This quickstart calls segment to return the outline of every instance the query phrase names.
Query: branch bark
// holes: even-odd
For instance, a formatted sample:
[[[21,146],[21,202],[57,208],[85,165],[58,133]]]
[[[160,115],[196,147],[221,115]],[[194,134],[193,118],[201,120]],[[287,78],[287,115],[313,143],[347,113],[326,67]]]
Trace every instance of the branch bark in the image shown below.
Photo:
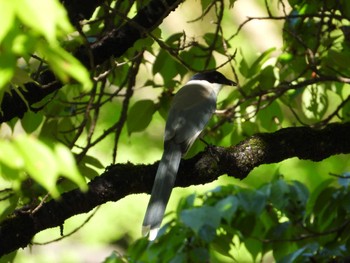
[[[150,32],[162,23],[163,19],[169,15],[183,0],[166,0],[160,1],[156,0],[152,0],[149,4],[140,10],[135,17],[126,22],[121,28],[114,29],[89,47],[83,46],[79,47],[74,54],[83,64],[89,68],[102,64],[111,57],[121,57],[127,50],[133,46],[136,41],[147,36],[146,32]],[[32,110],[31,105],[41,101],[45,97],[62,88],[63,84],[59,82],[50,70],[43,72],[37,82],[40,84],[30,83],[26,84],[24,89],[20,87],[17,91],[22,93],[27,103],[27,105],[14,89],[5,93],[1,102],[0,111],[0,123],[8,121],[15,117],[22,118],[25,112]],[[88,16],[93,8],[102,1],[97,1],[83,16]],[[82,16],[81,14],[68,13],[71,19]],[[68,11],[74,12],[77,10],[70,4]]]
[[[182,160],[175,185],[182,187],[207,183],[215,180],[223,174],[242,179],[249,175],[251,170],[263,164],[277,163],[286,159],[294,157],[301,159],[311,160],[317,162],[333,155],[350,153],[350,122],[342,124],[330,124],[321,130],[304,127],[285,128],[273,133],[263,133],[257,134],[243,141],[237,145],[225,148],[212,146],[190,159]],[[107,167],[104,173],[89,183],[89,190],[85,193],[75,190],[63,194],[59,200],[52,200],[46,203],[34,213],[17,213],[0,224],[0,256],[28,245],[35,234],[45,229],[63,225],[65,220],[76,214],[85,213],[97,206],[110,201],[117,201],[130,194],[145,193],[150,193],[158,163],[150,165],[118,164]]]

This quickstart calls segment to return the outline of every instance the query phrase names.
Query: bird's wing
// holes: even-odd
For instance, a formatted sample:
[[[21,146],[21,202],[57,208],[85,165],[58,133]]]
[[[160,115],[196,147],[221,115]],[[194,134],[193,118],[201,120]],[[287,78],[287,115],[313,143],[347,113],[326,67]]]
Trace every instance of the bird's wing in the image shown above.
[[[165,134],[165,144],[169,139],[181,145],[182,152],[185,153],[196,139],[207,123],[216,109],[216,94],[210,87],[208,82],[208,86],[190,84],[186,85],[175,95],[172,106],[167,119]]]

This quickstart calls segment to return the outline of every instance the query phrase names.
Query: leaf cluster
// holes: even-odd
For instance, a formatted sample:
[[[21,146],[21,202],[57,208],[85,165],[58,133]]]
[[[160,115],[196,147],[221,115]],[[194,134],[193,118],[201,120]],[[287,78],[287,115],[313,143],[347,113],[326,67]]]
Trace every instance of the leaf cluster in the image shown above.
[[[220,262],[220,258],[226,262],[240,262],[244,259],[241,254],[243,249],[250,262],[259,262],[271,252],[277,262],[328,262],[349,256],[349,246],[350,212],[348,204],[349,193],[349,178],[343,179],[340,185],[336,178],[329,179],[322,184],[312,193],[302,184],[297,181],[286,182],[283,178],[276,177],[272,182],[263,185],[256,189],[243,188],[232,185],[221,186],[204,194],[199,195],[193,194],[182,200],[177,209],[176,218],[167,223],[161,230],[160,236],[152,243],[142,238],[130,247],[126,256],[127,262],[160,262],[165,259],[169,262]],[[121,256],[115,262],[120,262]]]

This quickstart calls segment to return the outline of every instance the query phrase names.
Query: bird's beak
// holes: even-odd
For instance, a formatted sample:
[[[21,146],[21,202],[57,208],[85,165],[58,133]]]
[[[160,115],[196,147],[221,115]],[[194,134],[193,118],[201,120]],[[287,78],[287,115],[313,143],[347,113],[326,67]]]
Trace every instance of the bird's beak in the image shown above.
[[[226,80],[225,84],[224,82],[223,84],[231,86],[237,86],[237,83],[231,80],[227,79]]]

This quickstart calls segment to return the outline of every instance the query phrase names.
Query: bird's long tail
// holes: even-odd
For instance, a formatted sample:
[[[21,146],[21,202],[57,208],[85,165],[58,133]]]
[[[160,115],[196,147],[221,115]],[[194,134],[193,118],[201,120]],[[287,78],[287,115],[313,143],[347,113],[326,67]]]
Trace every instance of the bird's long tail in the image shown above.
[[[155,239],[162,221],[165,211],[172,189],[174,185],[178,169],[182,154],[180,145],[176,144],[172,142],[168,142],[165,146],[164,152],[158,167],[154,182],[150,200],[144,218],[142,230],[142,234],[145,236],[149,235],[149,239],[151,240]]]

